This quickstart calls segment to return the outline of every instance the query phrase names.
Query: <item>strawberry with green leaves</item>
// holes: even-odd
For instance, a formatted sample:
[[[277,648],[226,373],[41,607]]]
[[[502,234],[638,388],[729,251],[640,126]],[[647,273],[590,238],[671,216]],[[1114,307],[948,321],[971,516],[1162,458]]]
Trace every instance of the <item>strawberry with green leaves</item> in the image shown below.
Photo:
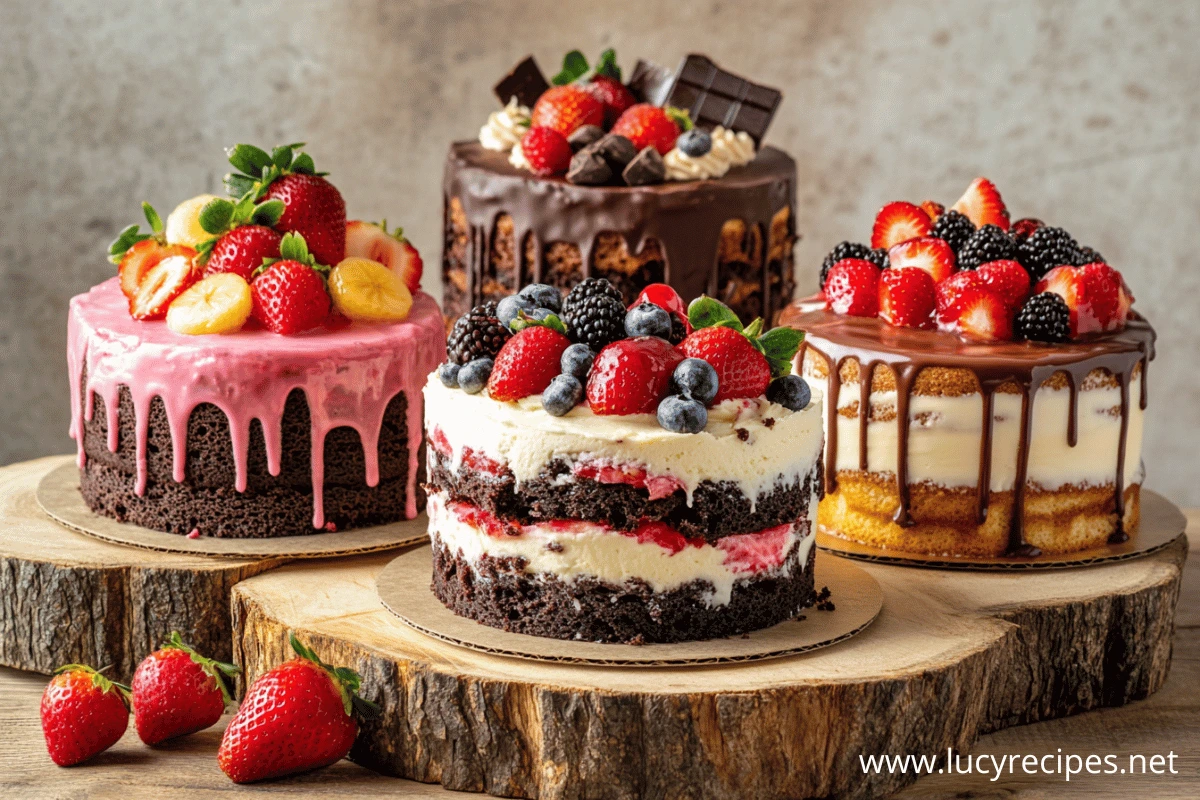
[[[638,103],[625,110],[612,126],[611,133],[628,138],[639,151],[648,146],[653,146],[660,154],[664,156],[674,148],[680,133],[691,129],[693,125],[687,112],[673,107],[662,108],[646,103]]]
[[[360,257],[379,262],[400,277],[411,293],[419,290],[423,269],[423,261],[418,251],[399,226],[390,231],[386,219],[379,223],[351,220],[347,222],[345,256],[350,257]]]
[[[192,267],[197,251],[188,246],[167,244],[161,217],[149,203],[143,202],[141,207],[151,232],[143,233],[138,224],[131,225],[123,230],[108,248],[108,259],[117,265],[120,287],[130,304],[130,312],[137,320],[162,319],[171,301],[189,287],[197,278]],[[152,285],[146,286],[146,278],[153,273]],[[158,268],[163,261],[170,262],[164,267]]]
[[[43,731],[50,758],[59,766],[70,766],[82,762],[107,749],[120,740],[128,726],[129,712],[128,704],[129,688],[112,681],[90,666],[69,664],[58,668],[42,696],[40,713]]]
[[[335,265],[345,257],[346,213],[344,200],[336,188],[317,172],[311,156],[299,150],[303,143],[278,146],[270,153],[253,145],[237,144],[228,151],[229,161],[239,172],[226,174],[224,181],[228,193],[240,202],[249,196],[254,203],[264,198],[282,202],[284,209],[273,226],[282,233],[294,232],[303,236],[312,252],[321,264]]]
[[[209,728],[218,722],[231,698],[226,681],[240,672],[236,666],[206,658],[184,643],[178,632],[172,632],[166,643],[143,659],[135,671],[132,682],[134,724],[140,738],[149,745]]]
[[[566,326],[556,314],[549,314],[540,319],[533,318],[522,310],[509,326],[515,334],[505,342],[496,356],[487,384],[489,394],[493,399],[505,402],[518,400],[531,395],[542,393],[560,373],[562,354],[571,343],[566,334]]]
[[[298,333],[319,326],[330,314],[331,300],[326,283],[329,267],[319,263],[314,255],[310,253],[302,236],[294,232],[283,236],[280,246],[281,259],[266,261],[255,273],[251,284],[252,304],[252,316],[273,332],[285,335]]]
[[[596,65],[590,66],[582,53],[578,49],[565,54],[561,71],[551,79],[555,86],[577,83],[599,101],[603,108],[603,127],[610,128],[622,113],[637,102],[636,97],[622,82],[621,71],[616,61],[615,49],[609,48],[602,52]]]
[[[197,263],[202,266],[205,275],[234,273],[249,281],[265,259],[278,258],[282,235],[273,228],[279,221],[286,207],[281,200],[269,200],[259,203],[250,192],[235,202],[222,198],[216,198],[203,205],[198,218],[200,227],[211,237],[198,245]]]
[[[358,696],[362,680],[354,670],[327,665],[293,634],[289,638],[296,657],[262,674],[251,685],[223,736],[218,754],[218,765],[234,783],[254,782],[317,769],[337,762],[348,754],[358,732],[357,716],[370,716],[379,710],[374,704]]]

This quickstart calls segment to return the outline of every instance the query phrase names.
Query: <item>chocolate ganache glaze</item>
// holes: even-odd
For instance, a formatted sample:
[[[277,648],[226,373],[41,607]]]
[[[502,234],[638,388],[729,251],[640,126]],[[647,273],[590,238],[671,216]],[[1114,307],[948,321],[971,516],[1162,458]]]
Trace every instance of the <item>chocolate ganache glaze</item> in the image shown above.
[[[1121,398],[1121,427],[1114,481],[1117,528],[1110,541],[1123,542],[1125,450],[1130,406],[1129,386],[1136,369],[1141,367],[1139,408],[1147,408],[1147,365],[1154,356],[1155,332],[1147,321],[1134,312],[1123,330],[1065,344],[1044,345],[1030,342],[969,343],[950,333],[891,326],[878,319],[839,315],[825,310],[804,310],[812,306],[801,300],[784,310],[779,323],[807,332],[796,362],[802,364],[806,347],[821,355],[828,365],[830,391],[827,402],[825,489],[831,493],[837,486],[837,399],[841,384],[840,367],[848,358],[858,361],[861,398],[859,407],[860,441],[858,469],[867,470],[866,430],[869,418],[870,377],[876,365],[888,366],[895,376],[898,443],[896,482],[899,504],[893,520],[903,528],[915,524],[910,515],[908,475],[909,402],[915,377],[924,369],[934,367],[969,370],[976,376],[982,397],[983,417],[977,489],[977,513],[980,524],[987,518],[992,446],[993,398],[998,388],[1006,384],[1017,386],[1021,397],[1021,415],[1008,556],[1032,556],[1041,552],[1025,541],[1023,526],[1024,497],[1032,423],[1032,405],[1038,388],[1055,373],[1064,373],[1070,395],[1067,443],[1074,448],[1077,440],[1078,387],[1090,372],[1099,368],[1111,374],[1119,386]]]
[[[444,179],[447,248],[443,261],[448,285],[450,277],[451,201],[460,202],[470,231],[465,254],[467,303],[474,306],[486,299],[484,290],[497,218],[510,214],[515,235],[518,283],[546,282],[544,252],[551,243],[566,242],[579,247],[583,278],[594,274],[593,251],[599,234],[611,232],[622,236],[630,253],[639,253],[648,241],[657,241],[662,254],[663,278],[687,299],[704,293],[720,297],[718,253],[724,222],[742,219],[748,231],[757,229],[762,237],[761,290],[757,293],[754,314],[768,319],[791,299],[791,241],[782,262],[768,257],[765,244],[774,218],[781,210],[788,209],[788,236],[794,237],[791,211],[795,203],[795,161],[785,153],[770,146],[762,148],[753,161],[714,180],[675,182],[636,187],[574,185],[560,178],[541,178],[509,164],[505,154],[486,150],[476,141],[453,143],[446,164]],[[532,240],[532,257],[526,256],[526,236]],[[444,307],[448,314],[456,311],[448,301]]]

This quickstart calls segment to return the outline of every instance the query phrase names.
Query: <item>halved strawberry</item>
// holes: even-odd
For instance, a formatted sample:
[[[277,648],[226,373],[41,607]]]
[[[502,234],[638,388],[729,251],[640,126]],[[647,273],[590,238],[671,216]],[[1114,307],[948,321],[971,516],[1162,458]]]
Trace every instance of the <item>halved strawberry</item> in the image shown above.
[[[983,289],[971,289],[964,291],[960,299],[960,311],[953,328],[963,337],[978,341],[1003,341],[1012,339],[1012,312],[1004,300],[997,295]]]
[[[346,223],[346,240],[345,253],[347,257],[361,257],[382,263],[402,279],[410,292],[418,292],[423,271],[423,262],[418,251],[404,235],[402,227],[388,232],[386,220],[380,223],[351,220]]]
[[[1052,269],[1034,286],[1034,293],[1053,292],[1063,298],[1071,312],[1071,331],[1073,338],[1090,326],[1092,330],[1100,330],[1098,325],[1092,327],[1086,318],[1081,324],[1079,310],[1086,302],[1086,291],[1077,269],[1066,264]],[[1091,316],[1085,312],[1084,317]]]
[[[920,208],[925,211],[934,223],[945,211],[944,205],[938,202],[930,200],[925,200],[920,204]]]
[[[1095,262],[1078,268],[1078,273],[1084,286],[1091,317],[1100,330],[1109,331],[1118,329],[1124,326],[1128,308],[1122,309],[1122,297],[1123,281],[1120,273],[1105,263]]]
[[[1010,228],[1009,214],[1001,197],[994,184],[986,178],[980,176],[972,182],[963,195],[951,208],[966,216],[979,228],[986,224],[996,225],[1006,231]]]
[[[918,267],[884,269],[879,279],[879,317],[891,325],[924,329],[934,328],[933,314],[936,305],[934,280],[928,272]]]
[[[881,270],[872,263],[861,259],[843,259],[830,267],[825,286],[826,308],[838,314],[854,316],[873,317],[878,313],[878,284]]]
[[[190,260],[196,255],[195,249],[182,245],[164,245],[155,238],[148,238],[137,242],[127,249],[119,261],[118,272],[121,290],[127,299],[132,302],[135,297],[142,282],[151,269],[164,259],[173,256],[183,256]]]
[[[1044,222],[1036,218],[1021,218],[1012,223],[1010,232],[1013,238],[1018,244],[1024,242],[1038,229],[1045,226]]]
[[[195,267],[192,256],[180,255],[171,255],[161,260],[145,274],[134,297],[130,300],[130,313],[136,320],[156,320],[165,318],[169,307],[172,301],[200,279],[200,272]]]
[[[955,271],[956,257],[952,247],[940,238],[922,237],[894,245],[888,251],[888,262],[891,269],[899,269],[909,267],[916,267],[928,273],[936,284],[946,279]]]
[[[871,248],[890,248],[895,245],[915,238],[927,236],[932,228],[932,222],[928,214],[918,206],[907,202],[897,201],[885,205],[876,216],[872,233]]]
[[[989,290],[998,295],[1015,310],[1029,294],[1030,284],[1029,274],[1018,262],[1011,260],[998,260],[983,264],[975,271],[980,280]]]
[[[969,291],[984,289],[982,281],[974,270],[965,270],[953,274],[945,280],[937,284],[936,291],[936,316],[939,328],[946,330],[953,330],[955,322],[962,310],[962,301]]]

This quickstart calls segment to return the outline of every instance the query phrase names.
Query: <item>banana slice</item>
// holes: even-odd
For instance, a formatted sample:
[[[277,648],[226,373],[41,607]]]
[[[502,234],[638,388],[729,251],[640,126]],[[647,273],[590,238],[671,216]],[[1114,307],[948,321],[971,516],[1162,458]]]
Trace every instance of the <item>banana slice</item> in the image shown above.
[[[413,302],[412,295],[402,280],[393,272],[379,262],[359,257],[344,258],[331,272],[327,283],[336,309],[352,320],[368,322],[397,322],[407,318]]]
[[[231,333],[241,329],[250,315],[252,307],[252,298],[249,285],[240,275],[233,273],[219,273],[205,277],[184,292],[171,303],[166,316],[167,327],[178,333],[192,335]]]
[[[180,244],[195,248],[201,243],[213,237],[200,226],[199,215],[205,205],[217,197],[210,194],[203,194],[182,202],[169,214],[165,223],[165,234],[168,244]]]

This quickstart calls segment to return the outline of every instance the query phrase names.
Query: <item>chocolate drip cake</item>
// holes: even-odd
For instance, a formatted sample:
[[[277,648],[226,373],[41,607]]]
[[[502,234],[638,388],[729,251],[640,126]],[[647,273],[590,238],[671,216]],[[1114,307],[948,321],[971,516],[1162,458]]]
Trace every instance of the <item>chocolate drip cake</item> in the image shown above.
[[[1010,223],[994,185],[980,178],[952,210],[894,202],[881,211],[871,245],[839,244],[823,270],[823,294],[788,308],[781,321],[807,332],[796,367],[826,397],[825,494],[818,513],[820,528],[835,535],[877,547],[915,553],[984,557],[1074,553],[1126,540],[1138,527],[1143,418],[1147,403],[1147,367],[1154,354],[1155,331],[1130,308],[1133,299],[1118,273],[1063,231],[1029,218]],[[884,251],[886,269],[868,260],[872,251]]]
[[[738,634],[788,620],[813,601],[813,515],[821,490],[821,411],[805,382],[787,373],[800,337],[787,328],[760,335],[761,321],[743,331],[732,311],[706,298],[693,304],[688,323],[678,317],[684,307],[670,287],[655,284],[645,291],[657,301],[638,303],[598,342],[592,322],[574,313],[564,325],[557,307],[541,307],[511,320],[489,315],[495,306],[479,306],[459,323],[465,335],[452,338],[450,359],[425,386],[430,534],[434,553],[433,591],[455,613],[504,630],[548,637],[605,642],[677,642]],[[581,283],[564,301],[565,308],[602,308],[617,290],[602,280]],[[520,295],[556,305],[557,293],[549,286],[533,285]],[[667,340],[676,325],[687,335],[675,346]],[[468,329],[488,330],[488,337],[472,337]]]
[[[649,283],[666,282],[687,298],[707,293],[730,305],[745,323],[758,315],[770,321],[792,299],[796,163],[782,150],[760,144],[780,94],[722,71],[702,56],[688,56],[673,73],[640,61],[628,83],[623,85],[610,50],[596,67],[565,84],[551,87],[529,58],[495,89],[505,108],[492,114],[477,140],[452,144],[444,175],[443,307],[449,321],[482,302],[497,301],[531,283],[544,283],[565,291],[592,275],[610,280],[628,303]]]

